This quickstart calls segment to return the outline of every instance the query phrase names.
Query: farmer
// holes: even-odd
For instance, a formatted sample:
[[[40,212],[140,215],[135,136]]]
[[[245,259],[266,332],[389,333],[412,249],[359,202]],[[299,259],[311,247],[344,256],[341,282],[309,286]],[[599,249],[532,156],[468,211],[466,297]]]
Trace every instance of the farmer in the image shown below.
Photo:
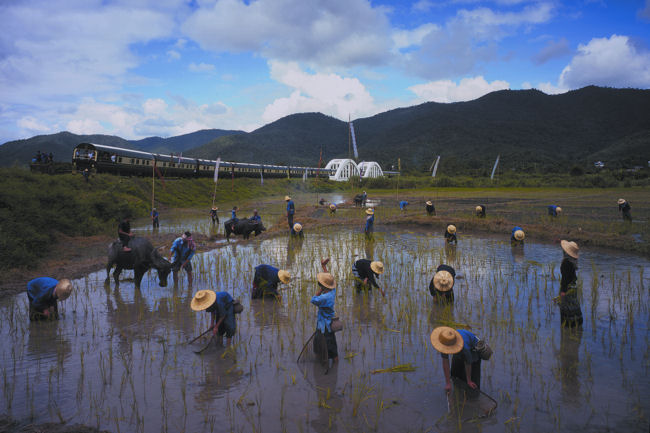
[[[87,184],[89,181],[89,173],[90,175],[88,168],[87,168],[82,171],[82,174]]]
[[[231,217],[233,224],[237,222],[238,222],[238,218],[236,214],[239,209],[237,206],[233,206],[233,207],[231,211]]]
[[[128,246],[130,239],[133,235],[130,228],[130,222],[129,217],[125,217],[118,225],[118,236],[121,242],[123,247],[123,251],[127,252],[132,250]]]
[[[302,225],[300,223],[296,223],[292,226],[291,231],[291,236],[295,236],[297,237],[304,238],[304,234]]]
[[[319,205],[324,206],[326,202],[324,198],[320,198],[319,203]]]
[[[406,208],[409,204],[409,202],[407,201],[400,201],[399,204],[400,210],[402,211],[406,210]]]
[[[285,270],[281,270],[272,266],[264,264],[255,267],[255,272],[252,292],[251,290],[252,299],[256,299],[268,296],[278,297],[278,283],[288,284],[290,282],[291,276],[289,272]]]
[[[211,218],[212,224],[219,224],[218,209],[218,207],[214,206],[213,206],[210,211],[209,214]]]
[[[563,259],[560,268],[561,276],[559,305],[560,303],[561,325],[570,327],[582,325],[583,319],[581,309],[577,295],[577,262],[579,255],[579,248],[576,243],[562,240],[561,245],[563,252]]]
[[[366,217],[365,221],[364,232],[366,236],[370,236],[373,233],[374,229],[374,209],[370,208],[369,208],[365,211],[367,216]]]
[[[622,212],[622,217],[624,221],[628,221],[630,222],[632,221],[631,212],[631,206],[625,199],[621,198],[619,199],[618,200],[618,204],[619,212]]]
[[[375,278],[384,273],[384,266],[382,262],[378,261],[373,261],[366,259],[359,259],[353,264],[352,269],[353,274],[356,280],[355,285],[358,291],[364,288],[371,290],[373,286],[380,290],[384,298],[385,296],[385,292],[378,285]]]
[[[329,211],[330,215],[336,214],[335,213],[337,209],[337,206],[333,203],[332,202],[329,206]]]
[[[191,259],[194,255],[196,250],[196,246],[189,231],[186,231],[183,235],[175,240],[172,245],[170,251],[170,260],[172,264],[173,279],[175,287],[178,283],[178,272],[182,269],[184,269],[187,275],[189,289],[192,287],[193,279]]]
[[[285,200],[287,204],[286,211],[287,219],[289,228],[292,229],[294,222],[293,224],[293,219],[295,212],[295,207],[294,203],[289,195],[285,196]]]
[[[429,216],[432,216],[436,214],[435,208],[433,202],[430,200],[429,200],[425,202],[425,207],[426,211]]]
[[[256,223],[261,223],[261,218],[258,213],[258,211],[256,208],[254,211],[253,209],[253,214],[250,218],[250,220]]]
[[[441,353],[443,370],[446,383],[445,390],[448,394],[451,390],[451,376],[466,382],[471,389],[480,389],[480,375],[481,359],[486,360],[490,358],[492,353],[491,349],[475,335],[469,331],[460,329],[457,330],[444,326],[433,329],[430,340],[434,348]],[[450,369],[449,355],[453,355]]]
[[[562,208],[556,205],[549,205],[547,208],[549,216],[556,217],[562,212]]]
[[[367,198],[367,194],[365,190],[364,190],[362,194],[362,199],[361,206],[365,206],[366,204]]]
[[[151,216],[153,228],[159,228],[159,213],[155,207],[152,209]]]
[[[234,335],[236,331],[236,321],[235,314],[242,312],[241,305],[236,311],[233,299],[227,292],[215,292],[211,290],[199,290],[194,296],[191,302],[191,309],[195,311],[205,311],[211,313],[211,324],[213,336],[219,336],[221,340],[225,333],[226,339],[226,346],[230,346]],[[222,343],[222,341],[217,342]]]
[[[57,301],[61,302],[68,298],[72,291],[73,287],[69,279],[58,280],[48,277],[41,277],[32,280],[27,283],[27,294],[29,301],[29,319],[32,321],[45,320],[49,319],[53,320],[58,319],[58,310]]]
[[[451,224],[449,225],[448,225],[444,235],[447,244],[457,244],[456,226],[452,224]]]
[[[311,299],[311,303],[318,307],[317,324],[316,334],[314,338],[314,351],[321,347],[327,347],[327,359],[332,359],[335,364],[338,360],[338,354],[336,338],[334,333],[331,328],[332,319],[334,318],[334,308],[336,296],[336,282],[331,274],[327,272],[326,265],[329,261],[329,259],[321,260],[321,264],[324,272],[317,274],[318,288],[317,292]]]
[[[514,246],[522,245],[523,247],[525,236],[525,234],[522,228],[518,226],[516,226],[512,229],[510,241],[511,239],[511,245]]]
[[[454,297],[453,288],[455,281],[455,271],[453,267],[443,264],[441,264],[436,270],[436,272],[432,278],[429,285],[429,290],[434,299],[434,302],[454,302]]]
[[[475,209],[476,216],[480,218],[485,218],[486,216],[486,206],[484,205],[477,205]]]

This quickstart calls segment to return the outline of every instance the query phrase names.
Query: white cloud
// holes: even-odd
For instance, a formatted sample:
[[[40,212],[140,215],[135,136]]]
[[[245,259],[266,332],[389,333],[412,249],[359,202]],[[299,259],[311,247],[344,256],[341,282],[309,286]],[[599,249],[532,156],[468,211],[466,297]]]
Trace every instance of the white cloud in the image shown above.
[[[18,120],[17,125],[21,128],[29,131],[32,133],[43,133],[51,131],[50,127],[40,122],[32,116],[27,116]]]
[[[168,50],[166,54],[170,60],[178,60],[181,58],[181,54],[178,51],[174,50]]]
[[[399,30],[394,32],[392,37],[395,49],[398,50],[414,46],[419,46],[427,35],[434,31],[440,30],[438,26],[431,23],[426,23],[412,30]]]
[[[408,87],[415,94],[420,102],[427,101],[431,101],[445,103],[465,101],[473,100],[493,91],[508,89],[510,88],[509,82],[497,80],[488,83],[482,76],[477,76],[472,78],[463,78],[458,84],[450,80],[440,80]]]
[[[202,62],[197,64],[193,62],[189,64],[188,69],[192,72],[211,72],[215,70],[215,66],[211,64],[204,63]]]
[[[570,89],[558,86],[553,84],[549,82],[543,82],[537,84],[536,88],[549,95],[565,93],[570,90]]]
[[[580,44],[578,48],[578,52],[562,72],[559,79],[559,88],[576,88],[588,85],[595,85],[615,87],[629,87],[646,88],[650,87],[650,54],[646,51],[641,51],[635,47],[627,36],[613,35],[609,38],[593,38],[586,45]]]

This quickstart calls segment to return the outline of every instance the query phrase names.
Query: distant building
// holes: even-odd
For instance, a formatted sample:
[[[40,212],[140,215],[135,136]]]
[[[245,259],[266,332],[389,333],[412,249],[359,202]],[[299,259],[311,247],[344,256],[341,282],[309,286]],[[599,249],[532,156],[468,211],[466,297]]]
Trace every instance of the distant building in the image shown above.
[[[598,168],[603,168],[605,165],[605,163],[601,161],[596,161],[594,164],[595,167]],[[649,162],[650,164],[650,161]]]

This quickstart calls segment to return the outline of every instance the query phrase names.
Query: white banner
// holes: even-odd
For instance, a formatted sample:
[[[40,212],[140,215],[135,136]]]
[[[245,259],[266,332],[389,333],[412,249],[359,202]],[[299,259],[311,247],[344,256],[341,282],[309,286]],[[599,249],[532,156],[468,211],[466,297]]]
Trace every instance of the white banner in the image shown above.
[[[304,170],[303,179],[302,178],[304,184],[305,181],[306,183],[307,177],[307,169]]]
[[[491,175],[491,180],[493,180],[497,166],[499,162],[500,155],[498,155],[493,168]]]
[[[354,155],[357,160],[358,158],[358,154],[356,142],[354,127],[352,122],[349,123],[350,127],[350,131],[352,140]]]
[[[261,182],[261,186],[263,186],[263,171],[264,170],[260,171],[260,176],[261,176],[260,178]]]
[[[440,156],[438,156],[435,162],[434,169],[433,167],[432,177],[436,178],[435,177],[437,172],[438,166],[440,160]]]
[[[216,162],[215,167],[214,176],[214,180],[215,184],[217,183],[218,179],[218,175],[221,159],[220,161],[220,157],[219,157]]]

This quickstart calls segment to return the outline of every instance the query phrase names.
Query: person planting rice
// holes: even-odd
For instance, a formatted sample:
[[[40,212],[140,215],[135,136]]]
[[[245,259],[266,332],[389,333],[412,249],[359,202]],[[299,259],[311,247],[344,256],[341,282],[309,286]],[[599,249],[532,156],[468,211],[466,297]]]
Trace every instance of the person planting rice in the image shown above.
[[[31,280],[27,284],[27,294],[29,302],[29,317],[30,321],[47,320],[54,320],[58,319],[58,308],[57,301],[61,302],[69,297],[73,289],[72,283],[67,279],[58,280],[48,277],[42,277]]]
[[[425,209],[428,215],[431,216],[435,215],[436,213],[434,205],[432,201],[430,200],[429,200],[425,202]]]
[[[512,229],[510,241],[511,239],[511,246],[517,246],[522,245],[523,247],[525,236],[525,234],[522,228],[518,226],[516,226]]]
[[[369,208],[365,210],[366,214],[366,218],[365,221],[364,232],[367,236],[371,236],[374,230],[374,209],[370,208]]]
[[[454,302],[454,297],[453,288],[455,281],[455,271],[453,267],[443,264],[441,264],[436,270],[436,272],[432,278],[429,285],[429,290],[434,299],[434,302]]]
[[[466,383],[472,389],[480,389],[480,376],[481,360],[487,360],[491,358],[492,351],[489,346],[475,335],[469,331],[460,329],[456,330],[445,326],[441,326],[433,330],[430,336],[431,343],[435,349],[441,353],[443,370],[446,383],[445,390],[448,394],[451,390],[451,377],[454,377]],[[449,355],[453,355],[450,369]]]
[[[373,286],[380,290],[384,298],[385,296],[385,292],[378,285],[375,278],[384,273],[384,266],[382,262],[378,261],[373,261],[366,259],[359,259],[352,265],[352,272],[356,279],[355,284],[357,290],[364,288],[371,290]]]
[[[314,338],[313,346],[315,352],[320,351],[322,347],[327,349],[327,360],[331,359],[335,364],[338,360],[338,353],[336,337],[334,332],[331,327],[332,321],[335,313],[334,308],[336,296],[336,283],[332,275],[327,271],[326,266],[329,261],[329,258],[320,261],[324,272],[317,274],[318,289],[315,295],[311,299],[311,303],[318,307],[317,322],[317,329]]]
[[[215,223],[219,225],[218,208],[219,207],[213,206],[210,211],[209,213],[213,226]]]
[[[445,240],[446,240],[447,244],[457,244],[456,226],[451,224],[449,225],[448,225],[444,234]]]
[[[333,203],[332,202],[329,206],[329,211],[330,215],[334,214],[336,212],[337,208],[335,204]]]
[[[630,222],[632,221],[631,212],[631,207],[629,203],[625,199],[621,198],[619,199],[618,200],[618,205],[619,211],[620,213],[621,211],[623,220],[626,221]]]
[[[193,278],[191,260],[194,255],[196,250],[196,246],[189,231],[187,231],[180,237],[175,240],[172,245],[170,251],[170,260],[172,264],[173,279],[175,287],[178,283],[178,272],[182,269],[184,269],[187,275],[189,288],[192,288]]]
[[[278,288],[279,283],[287,284],[290,282],[291,276],[289,272],[285,270],[280,270],[272,266],[264,264],[255,267],[255,272],[252,293],[252,299],[256,299],[268,296],[279,297]]]
[[[285,196],[285,200],[287,205],[286,208],[286,214],[289,228],[292,229],[294,224],[293,221],[294,216],[295,212],[295,206],[290,196],[286,195],[288,196]]]
[[[402,211],[406,210],[406,208],[409,204],[409,202],[407,201],[400,201],[399,204],[400,210]]]
[[[485,218],[486,216],[486,206],[484,205],[477,205],[475,209],[476,216],[477,216],[480,218]]]
[[[226,292],[215,292],[211,290],[200,290],[194,295],[190,306],[193,311],[205,311],[211,313],[211,320],[212,336],[219,336],[218,344],[223,344],[222,338],[225,334],[226,340],[226,346],[230,346],[234,335],[236,331],[236,319],[235,314],[239,314],[243,309],[242,305],[234,302],[232,296]]]
[[[297,237],[304,238],[303,228],[301,224],[300,223],[296,223],[292,226],[291,231],[291,236],[295,236]]]
[[[576,243],[562,240],[561,245],[563,252],[563,259],[560,267],[561,277],[559,302],[560,308],[561,322],[563,326],[580,326],[583,322],[583,318],[577,294],[577,262],[579,255],[579,248]]]
[[[562,208],[556,205],[549,205],[547,208],[549,216],[556,217],[562,212]]]
[[[118,225],[118,236],[121,242],[123,247],[123,251],[128,252],[132,250],[128,246],[130,240],[133,235],[130,228],[130,221],[129,217],[125,217]]]

